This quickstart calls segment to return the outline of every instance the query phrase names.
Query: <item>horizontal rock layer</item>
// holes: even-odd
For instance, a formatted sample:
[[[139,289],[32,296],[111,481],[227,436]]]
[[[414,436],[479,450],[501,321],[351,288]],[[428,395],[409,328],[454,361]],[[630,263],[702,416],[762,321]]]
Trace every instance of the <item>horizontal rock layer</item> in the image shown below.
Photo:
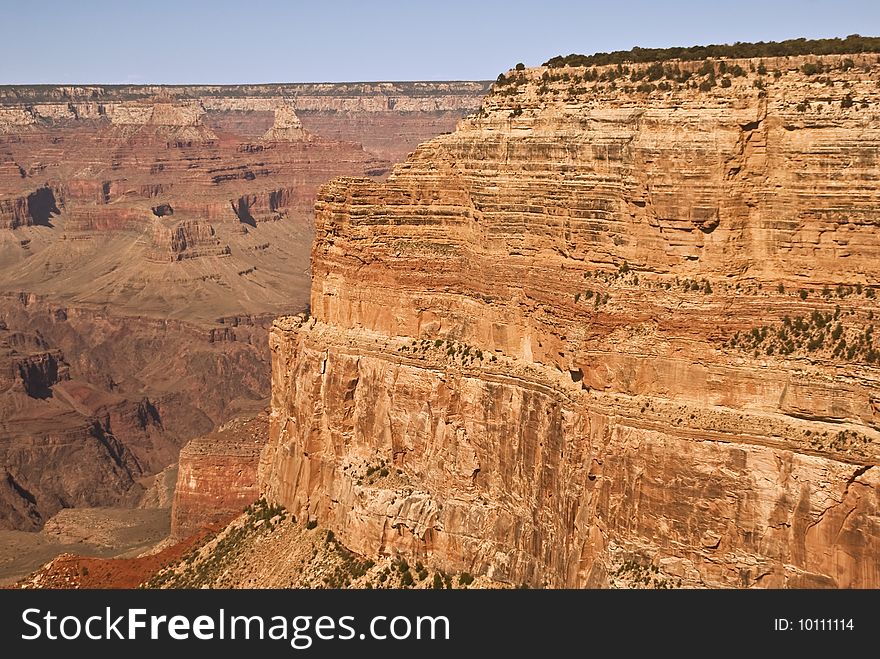
[[[261,451],[268,439],[267,416],[265,413],[249,419],[237,418],[226,423],[216,432],[190,441],[180,452],[178,477],[172,507],[171,538],[183,539],[212,524],[236,515],[259,497],[257,470]]]

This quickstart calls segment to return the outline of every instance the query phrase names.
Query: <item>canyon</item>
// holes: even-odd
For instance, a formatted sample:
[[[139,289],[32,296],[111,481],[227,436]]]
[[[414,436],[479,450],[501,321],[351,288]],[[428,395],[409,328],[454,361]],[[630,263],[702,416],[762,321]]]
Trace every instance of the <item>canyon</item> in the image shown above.
[[[68,300],[50,300],[33,268],[28,295],[11,291],[1,334],[8,412],[35,418],[31,405],[76,405],[69,425],[92,423],[89,447],[112,447],[103,497],[130,506],[173,499],[169,540],[136,557],[117,561],[63,555],[21,583],[25,587],[212,587],[877,588],[880,584],[880,347],[874,335],[879,283],[880,55],[856,53],[569,66],[566,58],[507,71],[466,111],[449,86],[438,90],[442,111],[423,98],[387,99],[381,83],[339,88],[335,101],[325,85],[301,85],[294,108],[268,112],[252,86],[237,88],[220,102],[207,87],[195,95],[177,88],[105,89],[110,126],[155,125],[176,150],[207,140],[221,147],[236,130],[271,172],[288,166],[252,146],[283,143],[363,144],[349,171],[312,188],[315,227],[298,235],[299,271],[272,284],[277,304],[253,305],[254,288],[230,284],[228,297],[203,306],[126,281],[140,314],[174,337],[202,330],[211,348],[184,338],[145,344],[115,314],[77,311],[93,293],[94,276]],[[160,227],[142,235],[143,261],[168,267],[238,259],[251,233],[313,212],[288,193],[280,206],[260,192],[282,186],[238,188],[229,163],[221,170],[229,223],[187,209],[188,200],[205,198],[203,179],[185,177],[186,199],[150,197],[149,210]],[[11,232],[38,232],[67,220],[68,199],[50,185],[3,205]],[[433,137],[415,146],[416,129],[401,127],[397,142],[382,136],[402,106],[428,115]],[[44,515],[11,470],[3,500],[15,502],[17,519],[37,527]],[[84,99],[93,92],[86,88],[17,89],[14,104],[59,104],[64,94]],[[176,93],[173,109],[136,113],[131,103]],[[69,541],[78,537],[62,513],[43,529]],[[78,356],[121,343],[95,365]],[[68,451],[70,443],[47,435],[36,444]],[[27,116],[9,114],[8,126],[27,125]],[[159,307],[176,310],[163,319],[150,314]],[[461,110],[455,129],[442,121]],[[126,309],[128,291],[113,304]]]
[[[179,450],[192,438],[208,435],[233,418],[251,418],[266,406],[270,387],[268,332],[274,317],[307,309],[314,205],[318,187],[339,174],[384,178],[392,165],[428,138],[453,129],[458,120],[478,107],[487,82],[222,86],[5,86],[0,92],[0,530],[37,531],[58,511],[74,508],[156,506],[168,512],[170,497],[154,497],[156,479],[177,462]]]
[[[479,109],[452,132],[424,143],[383,181],[344,176],[322,187],[318,196],[309,313],[281,317],[271,327],[272,385],[269,439],[258,468],[262,494],[298,520],[331,529],[337,541],[362,557],[398,556],[501,583],[548,587],[803,587],[876,588],[880,583],[880,375],[873,317],[878,314],[880,62],[876,53],[585,67],[518,67],[501,75]]]

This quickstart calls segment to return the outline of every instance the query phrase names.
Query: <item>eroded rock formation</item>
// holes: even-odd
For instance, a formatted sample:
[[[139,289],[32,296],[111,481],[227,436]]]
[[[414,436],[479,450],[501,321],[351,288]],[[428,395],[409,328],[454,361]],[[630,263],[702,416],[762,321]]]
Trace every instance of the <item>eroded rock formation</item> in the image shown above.
[[[266,412],[253,417],[234,419],[221,426],[217,432],[191,440],[181,451],[171,519],[171,538],[179,540],[186,538],[208,526],[235,516],[259,497],[259,486],[257,472],[260,454],[267,441],[268,432]]]
[[[874,54],[716,63],[683,63],[648,84],[640,67],[509,71],[475,114],[454,132],[424,144],[384,182],[338,179],[320,190],[312,262],[311,315],[276,320],[270,335],[273,369],[270,439],[260,467],[263,492],[299,518],[313,518],[332,529],[345,545],[367,556],[396,553],[517,584],[578,587],[634,584],[651,566],[652,584],[677,586],[880,587],[880,418],[878,354],[873,329],[880,280],[877,154],[880,150],[880,64]]]
[[[304,308],[308,301],[308,256],[313,234],[314,202],[319,185],[340,174],[385,177],[390,165],[385,153],[405,154],[416,143],[454,126],[456,120],[478,105],[485,84],[407,83],[388,87],[348,85],[208,87],[6,87],[0,91],[0,324],[0,458],[0,527],[35,529],[62,507],[136,504],[145,478],[176,460],[180,446],[238,415],[263,409],[269,393],[267,330],[272,317]],[[357,136],[373,129],[345,128],[361,111],[382,115],[384,151],[366,151]],[[297,115],[299,101],[335,130],[306,130]]]

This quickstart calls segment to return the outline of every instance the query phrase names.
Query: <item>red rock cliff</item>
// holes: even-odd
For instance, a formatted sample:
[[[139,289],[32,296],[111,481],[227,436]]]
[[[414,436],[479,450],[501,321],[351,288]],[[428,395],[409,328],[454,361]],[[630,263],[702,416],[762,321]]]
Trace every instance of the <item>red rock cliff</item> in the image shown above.
[[[177,540],[189,537],[203,528],[237,514],[259,497],[257,470],[261,450],[266,443],[267,433],[267,416],[265,412],[250,419],[236,418],[221,426],[217,432],[192,440],[180,452],[178,477],[172,507],[171,536]]]
[[[696,62],[689,81],[669,72],[659,84],[609,78],[607,69],[535,69],[511,73],[457,131],[424,144],[383,183],[348,178],[325,185],[319,196],[312,262],[311,316],[276,320],[270,338],[274,366],[270,438],[261,467],[262,490],[300,517],[309,516],[332,528],[346,545],[367,555],[397,552],[510,582],[563,587],[633,585],[648,564],[658,585],[880,587],[880,396],[880,354],[873,332],[880,273],[877,155],[880,144],[880,66],[875,55],[822,58],[823,74],[805,75],[803,58],[740,62],[744,76],[700,73]]]

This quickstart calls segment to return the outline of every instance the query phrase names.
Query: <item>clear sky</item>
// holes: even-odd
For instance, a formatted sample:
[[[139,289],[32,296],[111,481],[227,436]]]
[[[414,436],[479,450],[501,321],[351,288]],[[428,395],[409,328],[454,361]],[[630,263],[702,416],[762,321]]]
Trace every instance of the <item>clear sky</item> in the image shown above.
[[[411,80],[492,79],[518,62],[536,66],[554,55],[649,47],[841,36],[855,33],[880,37],[880,0],[703,0],[605,1],[433,0],[313,0],[309,2],[272,0],[142,0],[0,0],[3,30],[0,36],[0,84],[53,83],[213,83]]]

